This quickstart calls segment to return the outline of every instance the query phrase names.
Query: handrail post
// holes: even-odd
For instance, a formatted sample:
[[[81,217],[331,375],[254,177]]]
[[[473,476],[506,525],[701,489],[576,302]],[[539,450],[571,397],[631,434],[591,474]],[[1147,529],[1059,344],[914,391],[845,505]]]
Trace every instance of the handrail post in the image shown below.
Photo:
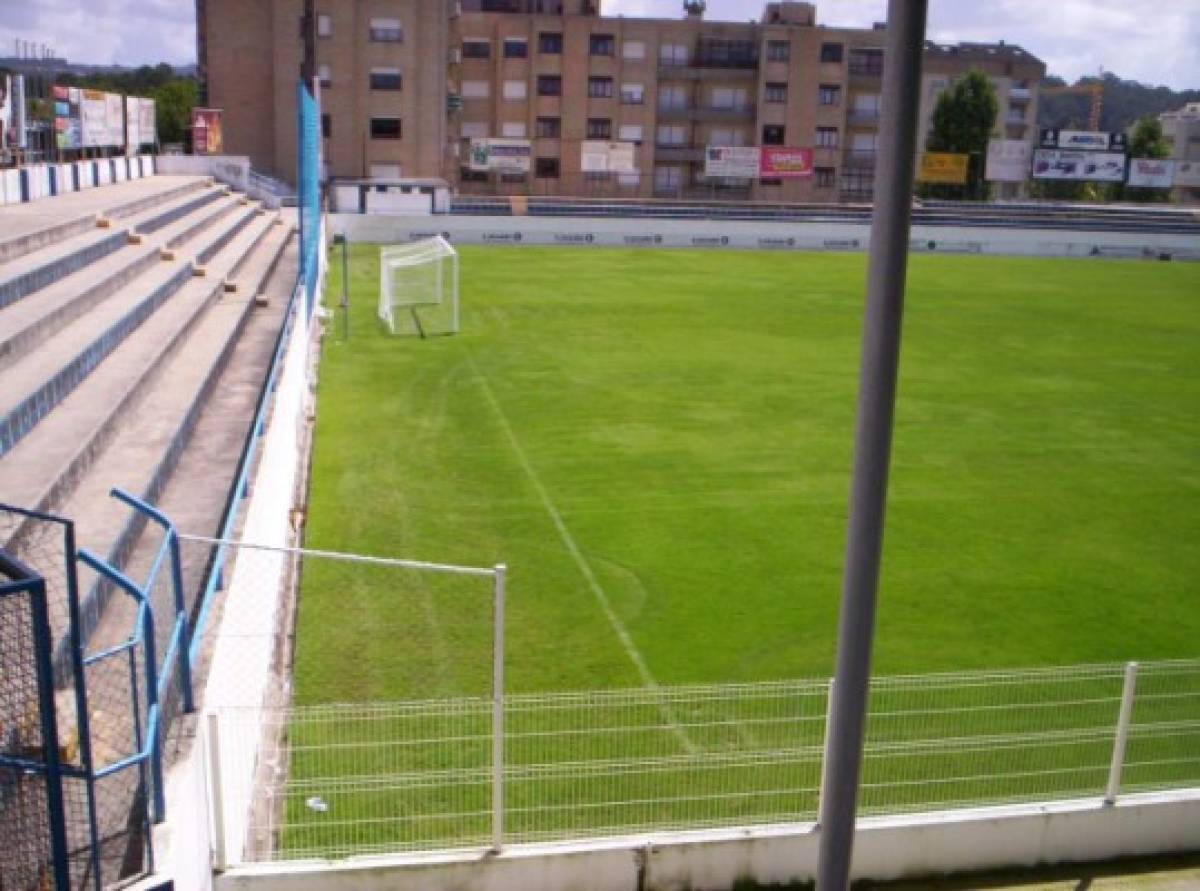
[[[1138,670],[1138,662],[1129,662],[1125,667],[1122,695],[1115,735],[1109,774],[1104,801],[1106,805],[1114,805],[1119,792],[1126,753],[1136,693],[1136,681]]]
[[[504,827],[504,732],[505,702],[504,683],[506,568],[505,564],[497,564],[494,569],[493,643],[492,774],[492,848],[494,853],[500,853],[503,845]]]
[[[220,871],[227,867],[227,859],[225,839],[224,799],[221,766],[220,735],[220,725],[218,713],[214,711],[207,714],[205,735],[208,770],[208,784],[213,830],[212,849],[213,869]]]

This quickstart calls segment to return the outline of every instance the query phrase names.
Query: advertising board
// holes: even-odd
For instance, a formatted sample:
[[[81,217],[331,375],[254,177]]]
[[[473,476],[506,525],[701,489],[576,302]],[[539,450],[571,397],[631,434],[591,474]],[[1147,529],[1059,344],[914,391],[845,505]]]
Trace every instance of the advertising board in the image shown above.
[[[748,146],[709,146],[705,153],[705,175],[709,177],[720,177],[752,179],[759,177],[761,162],[761,153],[758,147]]]
[[[1039,147],[1069,149],[1085,151],[1124,151],[1127,143],[1126,135],[1121,132],[1084,131],[1054,128],[1042,128],[1039,135]]]
[[[193,153],[199,155],[221,154],[223,150],[223,138],[221,117],[222,113],[220,109],[195,107],[192,111],[192,120],[191,127],[193,143]]]
[[[527,173],[531,170],[531,141],[522,139],[484,138],[471,140],[468,163],[469,168],[474,171],[490,171],[495,170],[503,172]]]
[[[918,180],[925,183],[938,184],[963,185],[967,182],[968,162],[969,158],[968,154],[928,152],[922,156]]]
[[[1173,186],[1175,162],[1171,160],[1147,159],[1130,159],[1128,186],[1169,189]]]
[[[1173,178],[1173,185],[1177,187],[1200,188],[1200,161],[1176,161]]]
[[[586,140],[581,143],[581,168],[582,172],[613,173],[637,173],[635,152],[636,142],[615,142]]]
[[[988,181],[999,182],[1023,182],[1028,179],[1032,151],[1029,143],[1021,140],[994,139],[989,141],[985,176]]]
[[[813,173],[813,150],[809,148],[802,148],[771,146],[765,146],[761,148],[760,177],[781,179],[810,177]]]
[[[1033,169],[1033,179],[1111,182],[1124,182],[1126,169],[1125,157],[1122,153],[1108,152],[1074,151],[1057,149],[1039,149],[1034,152]]]

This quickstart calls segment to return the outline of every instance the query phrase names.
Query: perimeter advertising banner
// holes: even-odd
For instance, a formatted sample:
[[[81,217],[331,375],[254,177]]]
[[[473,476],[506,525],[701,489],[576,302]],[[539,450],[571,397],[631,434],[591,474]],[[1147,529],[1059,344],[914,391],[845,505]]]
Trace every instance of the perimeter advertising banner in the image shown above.
[[[968,163],[969,158],[968,154],[927,152],[922,157],[918,180],[922,182],[934,184],[964,185],[967,181]]]
[[[1042,128],[1039,135],[1039,147],[1044,148],[1055,148],[1091,151],[1124,151],[1127,143],[1126,135],[1122,132],[1083,131],[1052,128]]]
[[[747,179],[753,179],[759,177],[761,154],[759,147],[729,146],[709,146],[705,153],[705,176]]]
[[[761,178],[776,178],[781,179],[810,177],[813,173],[813,150],[809,148],[801,148],[765,146],[761,148],[760,173]]]
[[[530,173],[532,150],[530,140],[520,139],[485,138],[471,140],[468,165],[470,170],[482,172],[495,170],[503,172],[520,173]]]
[[[1113,152],[1075,151],[1056,149],[1039,149],[1034,152],[1033,175],[1034,179],[1110,182],[1124,182],[1126,169],[1124,154]]]
[[[989,140],[985,176],[988,181],[997,182],[1023,182],[1028,179],[1032,152],[1031,144],[1022,140],[1012,140],[995,139]]]
[[[1171,160],[1147,159],[1130,159],[1128,186],[1169,189],[1173,186],[1175,162]]]
[[[615,142],[588,140],[581,142],[581,168],[583,172],[610,173],[637,173],[635,152],[637,143],[629,142]]]
[[[193,140],[193,153],[197,155],[221,154],[223,150],[223,136],[220,109],[204,108],[197,107],[192,109],[192,119],[191,128]]]
[[[1177,187],[1200,188],[1200,161],[1176,161],[1173,180],[1173,185]]]

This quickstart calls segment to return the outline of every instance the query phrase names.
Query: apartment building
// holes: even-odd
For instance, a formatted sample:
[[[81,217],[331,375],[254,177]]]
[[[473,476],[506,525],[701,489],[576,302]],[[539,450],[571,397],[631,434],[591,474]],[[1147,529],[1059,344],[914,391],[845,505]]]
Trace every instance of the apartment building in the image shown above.
[[[596,0],[316,0],[316,64],[321,83],[327,172],[331,177],[442,177],[464,193],[634,197],[713,198],[824,202],[869,200],[873,184],[880,109],[884,31],[819,25],[814,3],[767,2],[757,22],[708,21],[702,2],[684,2],[681,17],[670,19],[604,16]],[[303,0],[198,0],[199,46],[208,104],[224,109],[226,146],[279,176],[289,176],[295,150],[294,85],[300,62]],[[1024,63],[1042,64],[1017,48],[968,46],[958,52],[931,44],[927,52],[927,95],[973,67],[984,67],[1002,92],[1000,132],[1017,133],[1012,108],[1024,109],[1022,138],[1033,139],[1038,75]],[[812,148],[814,175],[792,179],[711,178],[704,175],[707,146],[761,146]],[[472,140],[528,140],[529,171],[475,170],[467,161]],[[634,144],[635,171],[588,172],[583,163],[584,144],[598,140]]]

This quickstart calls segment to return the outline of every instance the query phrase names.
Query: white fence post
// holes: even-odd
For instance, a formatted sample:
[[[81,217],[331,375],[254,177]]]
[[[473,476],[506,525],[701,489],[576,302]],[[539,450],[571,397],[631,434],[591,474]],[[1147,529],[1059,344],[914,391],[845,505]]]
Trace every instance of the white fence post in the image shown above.
[[[217,712],[208,712],[206,726],[206,746],[208,770],[210,804],[213,830],[212,849],[213,869],[224,870],[227,865],[225,842],[224,795],[221,773],[220,730],[219,718]]]
[[[493,719],[492,834],[492,846],[495,853],[502,851],[504,829],[504,719],[505,599],[506,565],[498,564],[494,567],[493,694]]]
[[[821,776],[817,812],[817,825],[819,829],[824,824],[823,815],[825,803],[827,775],[827,768],[829,761],[830,730],[834,700],[833,692],[834,688],[834,679],[830,677],[827,695],[822,751]]]
[[[1130,661],[1125,668],[1123,689],[1105,798],[1105,804],[1114,804],[1119,791],[1126,752],[1134,704],[1138,663]]]

